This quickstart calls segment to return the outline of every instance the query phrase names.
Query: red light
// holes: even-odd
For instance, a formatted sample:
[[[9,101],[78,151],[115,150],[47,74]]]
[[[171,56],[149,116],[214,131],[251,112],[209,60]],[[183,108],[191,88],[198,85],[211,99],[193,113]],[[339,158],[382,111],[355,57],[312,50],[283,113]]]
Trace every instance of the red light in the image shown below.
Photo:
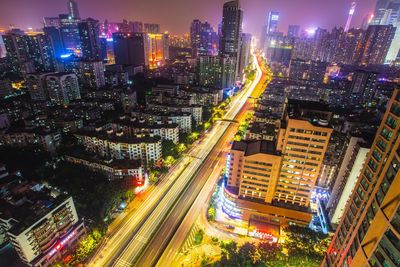
[[[61,245],[59,244],[58,244],[55,249],[58,251],[61,249]]]

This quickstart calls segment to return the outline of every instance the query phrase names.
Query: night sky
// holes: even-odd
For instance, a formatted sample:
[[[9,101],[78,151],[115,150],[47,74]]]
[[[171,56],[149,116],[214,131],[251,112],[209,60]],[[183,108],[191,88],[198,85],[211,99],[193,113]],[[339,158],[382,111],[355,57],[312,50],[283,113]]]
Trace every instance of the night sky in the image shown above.
[[[120,21],[124,18],[131,20],[139,20],[145,22],[152,22],[161,24],[161,28],[175,34],[181,34],[189,31],[190,22],[195,18],[208,21],[215,27],[221,19],[224,0],[78,0],[81,18],[91,17],[101,20],[106,18],[110,21]],[[336,25],[344,27],[351,0],[242,0],[241,5],[244,11],[243,30],[258,35],[261,31],[261,26],[265,24],[267,13],[273,9],[281,13],[279,30],[286,32],[288,24],[298,24],[305,28],[318,26],[323,28],[330,29]],[[23,29],[29,27],[40,28],[43,16],[53,16],[67,12],[66,0],[0,0],[0,26],[7,27],[12,24]],[[376,0],[358,0],[358,5],[351,25],[359,27],[364,16],[373,11]]]

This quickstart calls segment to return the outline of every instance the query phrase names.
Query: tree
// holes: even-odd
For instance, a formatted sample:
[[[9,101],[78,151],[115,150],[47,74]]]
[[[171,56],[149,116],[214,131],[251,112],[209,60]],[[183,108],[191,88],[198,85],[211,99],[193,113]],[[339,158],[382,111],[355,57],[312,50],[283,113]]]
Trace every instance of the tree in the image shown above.
[[[216,213],[215,208],[212,206],[210,206],[208,210],[207,216],[208,220],[212,222],[215,221]]]

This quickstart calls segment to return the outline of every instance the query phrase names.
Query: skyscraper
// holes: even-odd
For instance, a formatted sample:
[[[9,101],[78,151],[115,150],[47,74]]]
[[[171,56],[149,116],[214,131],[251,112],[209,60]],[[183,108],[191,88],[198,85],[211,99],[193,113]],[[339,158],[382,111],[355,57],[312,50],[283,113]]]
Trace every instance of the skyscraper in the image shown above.
[[[190,37],[192,52],[192,57],[196,59],[199,53],[200,41],[200,37],[202,24],[200,20],[196,19],[192,21],[190,29]]]
[[[60,31],[64,46],[65,50],[72,54],[77,53],[81,50],[80,43],[78,24],[79,20],[73,18],[66,14],[61,14],[59,15],[60,23]]]
[[[364,65],[383,64],[387,55],[394,36],[397,29],[390,25],[370,25],[367,30],[362,44],[362,49],[359,61],[359,63]]]
[[[242,24],[243,12],[240,6],[239,0],[235,0],[224,3],[223,8],[222,28],[222,32],[220,48],[220,52],[222,55],[226,55],[233,59],[234,61],[235,76],[237,76],[239,68],[239,59],[240,47],[239,49],[242,28]]]
[[[148,58],[148,44],[147,37],[146,33],[124,33],[118,32],[113,34],[113,41],[115,60],[116,64],[133,65],[139,65],[148,66],[149,63]]]
[[[356,6],[356,2],[354,0],[351,4],[351,6],[349,12],[348,17],[344,30],[344,32],[347,32],[349,30],[351,23],[352,17],[355,11]]]
[[[351,267],[366,266],[400,266],[400,195],[399,191],[400,177],[400,159],[399,155],[400,141],[398,137],[400,124],[400,90],[395,90],[384,115],[372,146],[353,191],[325,257],[323,266],[347,266]]]
[[[68,15],[73,19],[78,19],[79,21],[80,17],[78,7],[78,5],[76,1],[74,0],[68,0],[67,4],[68,10]]]
[[[289,25],[288,27],[288,31],[287,36],[290,38],[295,38],[299,37],[300,30],[300,26],[298,25]]]
[[[397,28],[394,36],[390,46],[385,60],[389,62],[400,58],[400,53],[399,55],[400,49],[400,0],[378,0],[376,6],[374,16],[370,24],[373,25],[392,25]]]
[[[251,34],[247,33],[242,33],[241,38],[240,48],[241,48],[240,52],[239,65],[239,75],[241,75],[244,69],[249,63],[250,56],[251,42],[252,38]]]
[[[280,12],[272,11],[270,12],[269,13],[267,23],[267,31],[266,33],[267,35],[278,31],[279,13]]]
[[[101,60],[100,42],[99,38],[100,32],[100,26],[98,21],[91,18],[78,22],[78,27],[82,52],[82,57],[86,60]]]
[[[14,72],[22,74],[37,72],[47,72],[55,70],[55,60],[51,42],[47,35],[39,34],[27,35],[23,33],[19,33],[14,31],[3,36],[5,46],[7,53],[7,58],[11,65]]]
[[[190,39],[192,51],[192,58],[196,58],[200,55],[213,55],[217,48],[217,34],[208,22],[202,23],[200,20],[196,19],[192,21],[190,29]]]

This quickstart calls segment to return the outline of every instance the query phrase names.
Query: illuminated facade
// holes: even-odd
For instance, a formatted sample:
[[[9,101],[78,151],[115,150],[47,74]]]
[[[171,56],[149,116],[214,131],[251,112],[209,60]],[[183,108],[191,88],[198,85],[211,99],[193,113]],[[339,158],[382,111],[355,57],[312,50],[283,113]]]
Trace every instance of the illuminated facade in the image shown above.
[[[330,124],[332,114],[323,103],[313,102],[288,100],[278,134],[277,143],[270,141],[250,141],[234,142],[228,157],[226,170],[227,182],[226,190],[231,198],[236,195],[235,201],[223,201],[228,203],[234,202],[236,207],[225,207],[225,209],[233,210],[242,219],[250,222],[254,220],[268,224],[272,224],[278,227],[292,223],[308,225],[312,216],[309,208],[311,195],[322,167],[325,154],[332,131]]]
[[[154,33],[149,33],[147,34],[148,40],[148,53],[147,55],[149,64],[149,68],[153,69],[164,65],[169,58],[169,34],[167,33],[162,34]]]
[[[375,137],[374,141],[363,168],[348,202],[335,234],[326,254],[323,266],[400,266],[400,195],[399,191],[400,177],[400,159],[399,155],[400,141],[398,137],[400,124],[400,91],[396,89],[388,105],[380,126]]]
[[[25,211],[24,218],[19,217],[18,212],[21,208],[17,206],[10,210],[10,213],[0,215],[0,219],[2,227],[7,226],[7,235],[10,242],[17,252],[22,261],[30,266],[49,266],[57,260],[61,259],[63,254],[63,249],[76,245],[78,240],[84,235],[86,231],[83,223],[79,221],[72,197],[62,196],[53,199],[49,197],[46,202],[42,201],[37,201],[33,204],[26,203],[26,206],[32,206],[29,212]]]

